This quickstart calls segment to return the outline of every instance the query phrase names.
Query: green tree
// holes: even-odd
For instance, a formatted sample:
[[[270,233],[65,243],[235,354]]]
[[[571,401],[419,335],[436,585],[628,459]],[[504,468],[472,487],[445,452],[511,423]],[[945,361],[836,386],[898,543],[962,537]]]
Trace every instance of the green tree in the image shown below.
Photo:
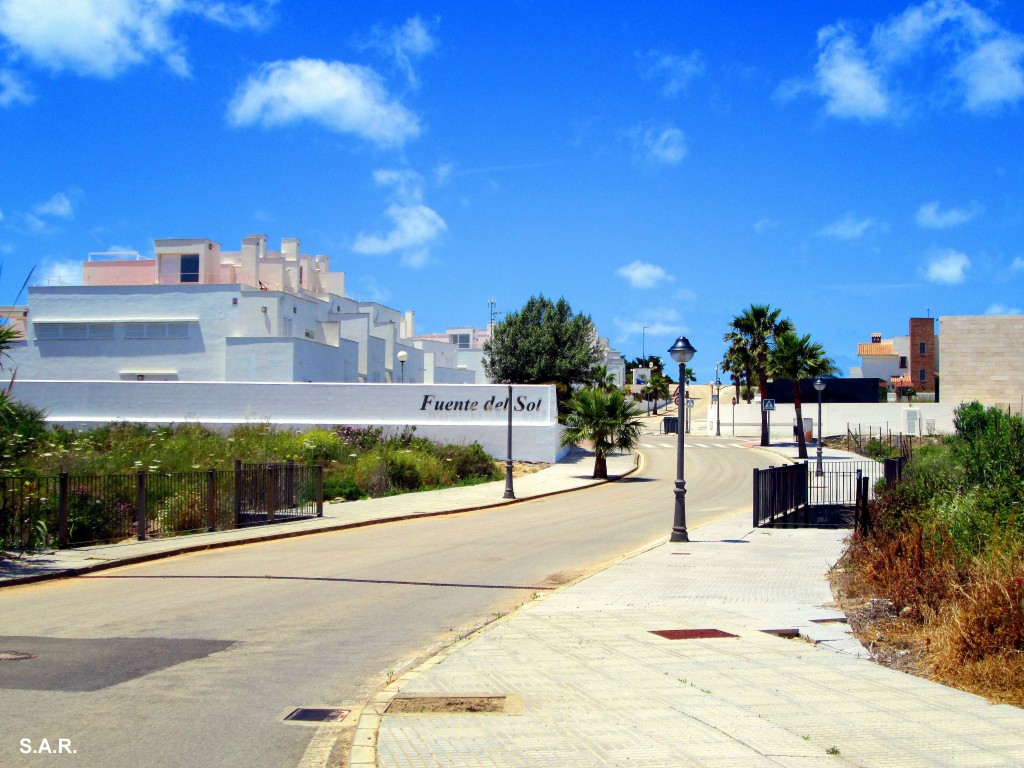
[[[654,408],[653,412],[656,416],[658,412],[657,408],[659,400],[668,398],[670,391],[670,382],[668,378],[656,372],[653,372],[647,384],[643,388],[642,393],[645,399],[654,399]]]
[[[555,384],[561,402],[573,388],[590,383],[592,369],[602,358],[593,322],[589,315],[575,314],[564,297],[555,302],[541,295],[530,298],[521,310],[507,314],[493,329],[492,337],[484,344],[484,371],[493,382],[517,384]]]
[[[774,346],[769,354],[768,367],[772,377],[791,380],[793,400],[796,414],[799,458],[808,458],[805,434],[803,429],[802,404],[800,389],[800,380],[824,376],[836,375],[837,371],[834,361],[828,357],[822,344],[812,342],[809,334],[801,336],[789,330],[776,336]]]
[[[561,441],[562,446],[575,446],[582,442],[590,442],[595,453],[594,478],[607,479],[607,469],[606,454],[612,451],[631,451],[635,449],[642,433],[643,425],[640,419],[642,412],[637,404],[621,389],[610,391],[593,388],[586,388],[576,392],[567,402],[567,413]]]
[[[751,304],[743,313],[733,318],[729,325],[730,330],[724,335],[724,341],[731,346],[735,345],[743,348],[751,361],[753,372],[756,376],[762,403],[767,398],[768,368],[768,356],[774,344],[775,338],[784,333],[796,331],[790,319],[780,319],[781,310],[773,309],[768,305]],[[766,446],[770,444],[767,412],[762,409],[761,416],[761,445]]]
[[[744,387],[743,391],[744,399],[749,403],[752,399],[752,375],[753,361],[744,344],[737,339],[730,344],[723,358],[722,365],[723,371],[729,374],[735,390],[736,401],[739,402],[741,395],[741,383]]]
[[[591,368],[589,385],[598,388],[608,390],[616,389],[615,376],[609,372],[606,365],[596,365]]]

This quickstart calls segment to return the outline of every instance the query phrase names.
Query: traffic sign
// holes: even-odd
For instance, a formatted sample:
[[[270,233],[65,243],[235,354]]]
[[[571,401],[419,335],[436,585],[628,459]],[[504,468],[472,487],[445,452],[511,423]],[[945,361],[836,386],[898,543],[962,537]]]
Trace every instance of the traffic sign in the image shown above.
[[[776,403],[774,399],[767,399],[763,401],[762,407],[763,411],[767,411],[768,412],[776,410]]]
[[[695,404],[693,399],[687,399],[686,402],[686,407],[689,409],[693,409]]]

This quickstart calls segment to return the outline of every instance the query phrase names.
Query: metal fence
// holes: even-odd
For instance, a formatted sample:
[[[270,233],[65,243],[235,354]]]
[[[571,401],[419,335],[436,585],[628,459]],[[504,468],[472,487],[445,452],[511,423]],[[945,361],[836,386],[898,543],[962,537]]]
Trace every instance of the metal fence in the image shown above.
[[[816,464],[807,462],[753,471],[753,523],[755,527],[848,527],[854,525],[860,515],[861,509],[873,495],[876,482],[887,474],[884,464],[873,461],[823,461],[821,474],[817,473]]]
[[[246,464],[236,461],[234,470],[212,470],[182,473],[140,472],[126,475],[34,477],[0,476],[0,539],[10,547],[23,549],[38,538],[41,527],[61,548],[136,538],[140,540],[197,532],[223,530],[323,515],[323,466],[296,465],[292,462],[276,464]]]

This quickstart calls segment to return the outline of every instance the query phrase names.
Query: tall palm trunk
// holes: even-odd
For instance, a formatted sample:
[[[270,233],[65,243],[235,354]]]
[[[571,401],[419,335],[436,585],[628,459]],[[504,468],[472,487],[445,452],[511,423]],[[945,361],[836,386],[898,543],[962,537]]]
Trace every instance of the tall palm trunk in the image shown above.
[[[603,451],[599,450],[595,450],[595,462],[594,466],[593,479],[607,479],[608,477],[606,457]]]
[[[798,458],[806,459],[808,458],[805,433],[803,428],[802,405],[800,390],[800,381],[794,378],[791,382],[797,425],[798,447]]]
[[[770,445],[769,422],[769,412],[764,409],[764,404],[767,398],[767,365],[766,354],[760,352],[757,357],[758,371],[758,381],[762,407],[761,414],[761,438],[760,445],[764,447]]]

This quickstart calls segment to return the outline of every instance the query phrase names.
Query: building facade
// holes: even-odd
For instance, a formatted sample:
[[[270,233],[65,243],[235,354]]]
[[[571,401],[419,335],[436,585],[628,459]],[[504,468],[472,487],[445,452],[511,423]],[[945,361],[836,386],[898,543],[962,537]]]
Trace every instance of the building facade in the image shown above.
[[[851,376],[855,378],[880,379],[886,383],[889,390],[898,393],[910,389],[918,394],[935,392],[938,367],[939,351],[933,318],[909,318],[909,335],[883,339],[881,333],[872,333],[871,342],[858,344],[857,354],[861,359],[861,367],[851,369]]]
[[[1024,411],[1024,315],[986,315],[982,316],[944,316],[939,319],[941,356],[945,363],[941,372],[940,389],[942,401],[954,403],[967,402],[975,400],[1017,413]]]
[[[330,271],[329,257],[302,255],[298,238],[283,239],[280,251],[269,251],[265,234],[244,237],[240,251],[226,253],[217,242],[201,238],[155,240],[155,259],[117,258],[83,262],[81,286],[30,287],[27,306],[10,308],[7,316],[20,328],[23,339],[12,347],[10,368],[22,379],[230,381],[247,382],[474,383],[474,373],[457,365],[458,346],[447,342],[413,343],[414,316],[373,302],[356,301],[344,296],[344,273]]]

